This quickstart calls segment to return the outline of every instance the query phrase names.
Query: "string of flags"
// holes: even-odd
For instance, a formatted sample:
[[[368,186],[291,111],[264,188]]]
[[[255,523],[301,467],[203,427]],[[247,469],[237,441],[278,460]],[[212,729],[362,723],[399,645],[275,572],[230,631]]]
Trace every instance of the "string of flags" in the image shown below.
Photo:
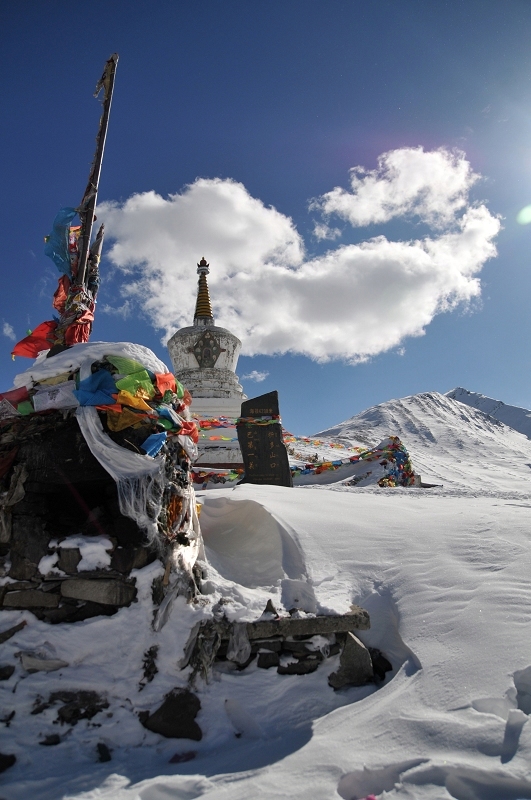
[[[410,486],[415,484],[415,476],[408,452],[398,437],[392,436],[375,448],[364,448],[307,437],[297,437],[283,429],[283,440],[286,445],[310,445],[316,447],[325,447],[335,450],[347,450],[349,454],[342,458],[316,460],[303,466],[295,465],[290,466],[292,477],[315,475],[328,471],[336,471],[347,465],[363,462],[379,462],[385,469],[385,475],[378,480],[378,485],[382,487]],[[225,436],[216,434],[212,435],[211,430],[233,428],[242,422],[260,424],[280,424],[280,417],[246,418],[230,418],[224,417],[203,419],[195,417],[199,432],[199,440],[234,442],[238,437]],[[205,468],[193,467],[193,481],[206,487],[208,483],[221,484],[238,480],[242,474],[242,470],[205,470]]]

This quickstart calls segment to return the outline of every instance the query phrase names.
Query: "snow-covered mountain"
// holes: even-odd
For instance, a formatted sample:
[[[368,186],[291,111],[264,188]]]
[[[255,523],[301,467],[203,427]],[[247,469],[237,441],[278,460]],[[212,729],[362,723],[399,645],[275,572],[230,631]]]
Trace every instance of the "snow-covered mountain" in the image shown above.
[[[522,433],[526,436],[531,439],[531,411],[527,409],[505,404],[501,401],[493,399],[479,393],[473,392],[459,387],[445,394],[446,396],[483,412]]]
[[[320,438],[331,437],[340,441],[373,446],[386,436],[398,435],[410,454],[413,466],[424,482],[442,484],[447,488],[464,488],[476,490],[509,491],[514,490],[529,491],[531,487],[531,442],[527,437],[489,415],[442,394],[429,392],[389,401],[373,407],[337,425],[315,434]]]

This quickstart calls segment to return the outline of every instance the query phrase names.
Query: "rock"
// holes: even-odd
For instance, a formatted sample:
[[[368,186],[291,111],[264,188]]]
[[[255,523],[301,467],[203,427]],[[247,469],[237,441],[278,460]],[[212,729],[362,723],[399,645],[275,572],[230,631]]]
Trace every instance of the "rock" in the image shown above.
[[[60,736],[57,734],[51,734],[46,736],[44,740],[40,741],[39,744],[45,746],[54,746],[60,744],[61,740]]]
[[[317,670],[320,662],[318,659],[303,659],[285,666],[279,665],[277,670],[278,674],[299,675],[309,674]]]
[[[229,662],[231,663],[235,663],[238,671],[242,671],[243,670],[256,658],[256,654],[251,652],[251,653],[248,658],[244,661],[240,663],[236,662]]]
[[[96,692],[89,690],[70,691],[66,690],[61,690],[51,694],[47,702],[37,700],[30,714],[34,715],[39,714],[58,703],[62,703],[58,711],[57,721],[63,724],[75,725],[81,719],[91,719],[99,712],[109,707],[108,701]]]
[[[98,759],[99,762],[103,763],[111,761],[111,752],[107,745],[100,741],[97,745]]]
[[[116,504],[116,511],[113,517],[113,523],[112,536],[116,538],[119,544],[125,546],[129,544],[137,544],[141,543],[144,537],[142,530],[138,526],[135,521],[129,518],[121,516],[117,502]]]
[[[61,585],[61,595],[65,597],[95,602],[105,605],[122,606],[129,606],[136,596],[137,591],[135,586],[115,579],[93,579],[77,578],[64,580]]]
[[[195,759],[196,755],[196,751],[188,751],[184,753],[176,753],[170,758],[168,763],[174,764],[177,763],[183,763]]]
[[[385,678],[385,674],[393,669],[392,665],[379,649],[375,648],[368,648],[372,663],[375,677],[379,680],[383,681]]]
[[[8,755],[0,753],[0,773],[5,771],[16,763],[16,756],[12,754]]]
[[[284,641],[282,644],[282,650],[286,651],[291,653],[297,657],[306,655],[316,652],[315,648],[313,648],[309,645],[303,641]]]
[[[73,601],[69,599],[73,605],[62,604],[59,608],[44,612],[42,616],[46,621],[52,624],[57,624],[63,622],[74,623],[98,616],[110,616],[118,611],[118,607],[89,602],[80,602],[79,606]]]
[[[3,601],[3,607],[28,609],[35,608],[56,608],[59,604],[59,595],[41,591],[36,589],[27,589],[21,591],[7,592]]]
[[[24,670],[31,674],[40,671],[51,672],[69,666],[69,664],[63,660],[47,656],[43,654],[31,652],[21,652],[18,654],[20,657],[22,666]]]
[[[0,644],[1,644],[8,640],[27,625],[27,623],[25,620],[20,623],[0,633]]]
[[[146,548],[141,546],[137,547],[130,545],[126,545],[123,547],[119,547],[113,552],[111,562],[111,568],[123,574],[128,574],[134,569],[140,569],[147,564],[148,556],[148,552]]]
[[[261,650],[265,650],[273,652],[280,652],[282,648],[282,641],[279,639],[272,639],[270,640],[267,639],[263,640],[254,640],[252,643],[252,652],[257,652]]]
[[[257,662],[257,667],[261,668],[266,669],[279,665],[279,656],[277,652],[262,652],[258,653]]]
[[[61,584],[62,580],[56,580],[44,578],[42,582],[39,587],[40,590],[44,592],[53,592],[58,589],[60,589]]]
[[[186,738],[198,741],[202,739],[202,732],[199,726],[194,720],[201,706],[200,702],[196,695],[186,689],[174,689],[165,699],[160,707],[152,714],[140,717],[141,723],[149,730],[168,738]]]
[[[158,668],[156,664],[156,661],[159,649],[159,645],[153,645],[144,653],[143,660],[143,677],[139,683],[139,691],[143,689],[147,683],[151,682],[158,672]]]
[[[329,684],[333,689],[338,689],[348,685],[360,686],[373,681],[374,676],[372,662],[368,649],[363,644],[356,636],[355,637],[350,631],[347,635],[344,647],[340,656],[340,666],[337,672],[331,674],[328,679]]]
[[[8,680],[11,677],[15,670],[15,665],[4,665],[0,667],[0,681]]]
[[[10,577],[19,580],[29,580],[38,574],[38,565],[40,561],[48,552],[49,535],[45,529],[45,524],[40,516],[16,514],[13,510],[12,517],[11,550],[11,568],[9,573]]]
[[[72,574],[77,572],[77,567],[81,560],[81,554],[79,548],[61,548],[57,567],[64,572],[68,574]]]

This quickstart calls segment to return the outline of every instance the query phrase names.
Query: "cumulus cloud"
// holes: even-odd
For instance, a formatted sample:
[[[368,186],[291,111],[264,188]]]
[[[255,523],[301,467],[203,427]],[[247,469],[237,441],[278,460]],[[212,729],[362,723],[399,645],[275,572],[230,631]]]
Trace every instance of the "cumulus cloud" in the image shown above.
[[[169,335],[192,321],[197,282],[194,266],[203,254],[211,264],[209,286],[217,324],[228,328],[242,339],[244,355],[298,353],[320,361],[342,359],[355,363],[400,345],[407,337],[421,335],[434,316],[480,296],[479,273],[486,260],[497,254],[493,241],[501,225],[484,204],[470,202],[469,190],[478,179],[462,153],[405,148],[381,155],[377,170],[367,171],[358,166],[351,173],[351,191],[336,188],[311,203],[324,215],[323,232],[330,230],[328,220],[333,214],[355,226],[386,222],[395,217],[416,217],[431,226],[432,234],[421,238],[391,242],[383,234],[358,244],[337,245],[322,255],[307,259],[302,239],[291,219],[251,196],[244,186],[231,180],[199,179],[179,193],[164,198],[152,191],[131,196],[124,204],[105,203],[97,210],[114,242],[108,256],[127,276],[122,292],[126,301],[138,303],[157,328]]]
[[[269,375],[269,371],[261,371],[253,370],[248,374],[241,376],[241,380],[248,380],[253,381],[258,383],[264,381]]]
[[[467,206],[469,188],[481,177],[473,172],[463,152],[440,149],[426,153],[422,147],[397,149],[381,155],[378,160],[378,169],[370,171],[358,166],[350,170],[351,192],[336,187],[311,204],[311,208],[320,210],[326,215],[335,214],[357,226],[386,222],[396,217],[417,216],[423,221],[437,228],[445,227],[453,221],[457,212]]]
[[[13,341],[16,341],[16,336],[13,328],[12,325],[6,322],[3,322],[3,326],[2,329],[3,335]]]

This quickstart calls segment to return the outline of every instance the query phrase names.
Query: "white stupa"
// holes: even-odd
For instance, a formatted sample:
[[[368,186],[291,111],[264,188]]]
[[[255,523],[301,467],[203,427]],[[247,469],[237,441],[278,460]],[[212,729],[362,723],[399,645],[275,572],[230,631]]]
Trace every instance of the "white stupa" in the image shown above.
[[[247,399],[235,373],[242,342],[227,329],[215,325],[206,277],[209,273],[209,265],[203,257],[197,266],[199,277],[196,307],[192,326],[180,329],[170,338],[167,344],[175,376],[190,392],[193,399],[191,411],[194,416],[206,419],[225,417],[233,420],[240,416],[242,401]],[[199,443],[200,454],[196,463],[212,466],[229,467],[242,464],[242,456],[237,442],[213,440],[202,433]],[[212,434],[226,434],[225,438],[236,438],[236,428],[212,429]]]

